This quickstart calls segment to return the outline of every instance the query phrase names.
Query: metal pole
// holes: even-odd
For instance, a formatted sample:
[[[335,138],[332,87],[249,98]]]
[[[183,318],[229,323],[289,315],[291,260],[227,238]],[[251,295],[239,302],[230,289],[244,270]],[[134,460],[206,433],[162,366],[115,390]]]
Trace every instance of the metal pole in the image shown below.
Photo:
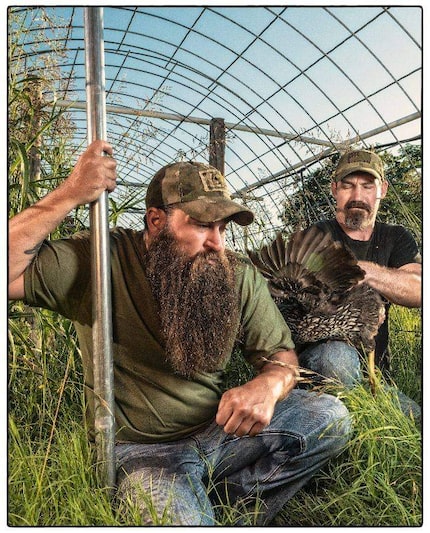
[[[102,483],[111,489],[115,486],[116,473],[114,455],[114,443],[115,431],[114,408],[113,371],[111,302],[111,279],[107,190],[90,207],[92,279],[94,387],[95,415],[95,430],[97,453],[97,463]],[[103,7],[85,7],[84,11],[85,43],[87,111],[88,143],[101,139],[106,139],[105,74],[104,67],[103,16]]]
[[[305,136],[295,133],[285,132],[263,128],[247,126],[236,122],[225,122],[225,126],[226,130],[234,130],[246,132],[272,137],[301,142],[334,148],[342,148],[344,143],[334,142],[330,140],[319,139]],[[139,117],[158,118],[164,120],[176,121],[206,125],[210,125],[211,121],[210,119],[147,110],[134,109],[128,107],[113,105],[108,105],[106,108],[109,113],[130,115]],[[360,135],[348,140],[351,144],[365,139],[382,132],[388,131],[402,125],[421,118],[421,112],[415,112],[397,120]],[[55,106],[70,109],[75,109],[80,110],[85,108],[86,102],[71,101],[59,99],[51,102],[44,102],[45,105]]]

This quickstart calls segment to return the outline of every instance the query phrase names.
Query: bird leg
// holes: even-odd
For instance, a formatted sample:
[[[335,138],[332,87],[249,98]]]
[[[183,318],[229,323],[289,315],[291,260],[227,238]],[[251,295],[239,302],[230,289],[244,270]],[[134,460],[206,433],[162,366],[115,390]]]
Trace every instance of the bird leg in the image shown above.
[[[376,383],[375,362],[375,350],[371,350],[368,354],[368,374],[371,392],[374,397],[376,393]]]

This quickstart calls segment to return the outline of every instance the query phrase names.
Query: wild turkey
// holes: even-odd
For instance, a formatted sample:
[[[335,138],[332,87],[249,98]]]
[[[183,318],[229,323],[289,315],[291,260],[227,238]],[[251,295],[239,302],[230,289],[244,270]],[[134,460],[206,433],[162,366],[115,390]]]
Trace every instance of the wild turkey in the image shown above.
[[[366,284],[357,283],[364,278],[364,273],[351,253],[315,225],[311,228],[293,233],[286,244],[282,234],[277,235],[273,242],[257,251],[247,251],[250,259],[268,281],[270,291],[292,332],[293,338],[298,349],[312,342],[332,339],[343,340],[362,350],[370,352],[374,349],[374,340],[383,306],[380,296]]]

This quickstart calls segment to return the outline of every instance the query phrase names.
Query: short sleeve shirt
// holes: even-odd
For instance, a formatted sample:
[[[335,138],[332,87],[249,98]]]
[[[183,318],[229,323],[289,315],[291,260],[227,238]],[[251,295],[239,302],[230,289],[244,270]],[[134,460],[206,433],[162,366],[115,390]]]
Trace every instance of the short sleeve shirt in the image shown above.
[[[157,442],[174,440],[193,433],[210,422],[215,416],[220,397],[224,367],[213,373],[200,373],[190,381],[174,373],[166,359],[156,306],[146,277],[144,265],[145,246],[142,232],[125,229],[115,229],[111,234],[112,316],[115,398],[115,415],[118,441],[145,442]],[[53,310],[72,320],[77,332],[83,360],[85,385],[87,393],[89,427],[93,427],[94,417],[92,345],[91,262],[89,233],[85,232],[67,239],[44,242],[38,255],[25,273],[25,299],[28,304]],[[236,327],[237,336],[240,332],[244,356],[256,366],[261,356],[269,357],[277,352],[294,348],[290,331],[269,293],[266,281],[246,258],[241,258],[237,274],[237,288],[240,304],[240,322]],[[235,335],[226,340],[226,356],[231,354],[235,340]]]

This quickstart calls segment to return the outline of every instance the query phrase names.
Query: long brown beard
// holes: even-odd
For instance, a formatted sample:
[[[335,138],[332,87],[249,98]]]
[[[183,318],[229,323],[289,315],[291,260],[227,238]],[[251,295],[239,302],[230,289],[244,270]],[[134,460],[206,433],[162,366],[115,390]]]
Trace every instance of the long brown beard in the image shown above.
[[[200,372],[213,372],[222,368],[231,348],[237,330],[239,309],[237,291],[235,287],[235,256],[230,252],[221,253],[213,252],[199,254],[191,259],[183,253],[170,231],[167,227],[153,241],[148,251],[146,267],[148,277],[154,297],[158,304],[162,331],[164,337],[167,359],[176,373],[188,378]]]

